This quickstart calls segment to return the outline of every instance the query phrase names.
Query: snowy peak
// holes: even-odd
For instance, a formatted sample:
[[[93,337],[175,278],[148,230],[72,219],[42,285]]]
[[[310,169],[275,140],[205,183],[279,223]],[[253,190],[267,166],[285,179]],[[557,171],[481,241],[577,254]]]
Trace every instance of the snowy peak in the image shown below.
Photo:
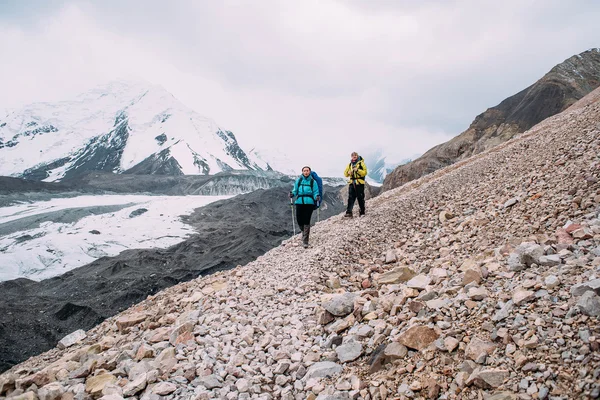
[[[298,172],[289,166],[293,165],[288,155],[280,151],[275,151],[267,149],[255,147],[248,152],[255,159],[263,163],[266,170],[272,170],[280,172],[284,174],[294,176]]]
[[[155,174],[211,174],[236,169],[267,170],[268,162],[245,152],[239,145],[233,133],[220,128],[213,120],[202,116],[181,103],[162,87],[136,82],[115,81],[95,88],[78,96],[75,100],[52,103],[35,103],[0,118],[0,175],[17,176],[39,180],[54,181],[68,179],[89,171],[97,170],[118,173]]]
[[[390,162],[384,154],[384,149],[374,149],[376,150],[363,152],[361,155],[365,160],[369,172],[367,177],[370,184],[379,185],[383,183],[386,176],[394,170],[397,166],[405,164],[411,161],[411,159],[404,159],[398,162]],[[416,159],[419,155],[411,157]]]

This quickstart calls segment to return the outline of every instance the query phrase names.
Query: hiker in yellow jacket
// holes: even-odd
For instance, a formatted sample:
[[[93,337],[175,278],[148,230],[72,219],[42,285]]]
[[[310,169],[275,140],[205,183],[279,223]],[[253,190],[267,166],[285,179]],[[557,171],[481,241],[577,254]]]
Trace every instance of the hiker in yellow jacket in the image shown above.
[[[349,178],[348,199],[347,211],[346,212],[345,217],[352,218],[352,211],[355,200],[358,200],[360,211],[360,216],[365,215],[365,201],[364,194],[365,178],[367,174],[367,168],[363,158],[354,151],[351,155],[351,160],[344,172],[345,177]]]

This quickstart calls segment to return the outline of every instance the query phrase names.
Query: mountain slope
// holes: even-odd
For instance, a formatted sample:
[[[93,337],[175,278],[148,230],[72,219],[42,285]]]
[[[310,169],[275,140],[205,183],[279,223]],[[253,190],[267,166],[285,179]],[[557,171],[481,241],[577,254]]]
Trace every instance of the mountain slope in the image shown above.
[[[213,121],[198,114],[182,104],[161,87],[143,83],[111,82],[81,95],[74,100],[55,103],[35,103],[0,117],[0,175],[14,176],[47,181],[66,180],[90,171],[102,171],[120,173],[181,175],[186,174],[214,174],[235,169],[267,170],[268,163],[245,152],[239,145],[233,133],[222,129]]]
[[[38,282],[23,278],[0,282],[0,292],[4,294],[0,301],[0,371],[54,346],[62,336],[78,329],[90,329],[106,318],[115,314],[157,292],[178,282],[191,280],[197,277],[250,262],[292,235],[293,230],[288,194],[291,182],[284,187],[258,190],[196,209],[193,214],[181,218],[196,229],[196,234],[178,244],[165,249],[129,249],[114,257],[105,257],[56,277]],[[323,204],[320,214],[323,219],[343,211],[343,205],[334,188],[326,187]]]
[[[546,120],[519,137],[369,201],[367,217],[348,221],[339,216],[316,225],[311,235],[312,249],[300,249],[296,237],[247,265],[174,286],[103,322],[65,350],[55,349],[31,359],[0,377],[0,395],[67,393],[64,397],[110,394],[111,398],[172,396],[180,399],[241,398],[382,399],[387,398],[506,399],[529,398],[552,399],[597,398],[600,392],[597,372],[600,367],[600,297],[598,293],[600,256],[600,88],[574,107]]]
[[[525,131],[541,121],[564,110],[600,85],[600,49],[592,49],[572,57],[556,66],[536,83],[477,116],[468,129],[449,141],[432,148],[419,158],[395,169],[384,181],[383,190],[389,190],[465,158],[493,147],[508,140],[518,134]]]

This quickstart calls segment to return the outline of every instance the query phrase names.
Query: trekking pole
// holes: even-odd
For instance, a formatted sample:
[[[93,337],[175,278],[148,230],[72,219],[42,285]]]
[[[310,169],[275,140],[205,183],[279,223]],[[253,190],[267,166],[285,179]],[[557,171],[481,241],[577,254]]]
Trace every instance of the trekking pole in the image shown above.
[[[320,222],[320,208],[318,208],[317,211],[317,219],[318,221],[316,222]]]
[[[293,200],[294,199],[290,198],[290,204],[292,211],[292,219],[293,233],[295,237],[295,222],[294,209]]]

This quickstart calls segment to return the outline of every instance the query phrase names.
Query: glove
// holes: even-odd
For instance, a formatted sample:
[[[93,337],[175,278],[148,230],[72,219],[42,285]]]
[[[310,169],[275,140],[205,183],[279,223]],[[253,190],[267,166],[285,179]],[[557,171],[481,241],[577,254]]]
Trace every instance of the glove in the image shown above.
[[[321,196],[319,195],[316,196],[316,201],[319,202],[321,201]]]
[[[294,197],[293,192],[290,192],[289,194],[289,198],[293,198]]]

